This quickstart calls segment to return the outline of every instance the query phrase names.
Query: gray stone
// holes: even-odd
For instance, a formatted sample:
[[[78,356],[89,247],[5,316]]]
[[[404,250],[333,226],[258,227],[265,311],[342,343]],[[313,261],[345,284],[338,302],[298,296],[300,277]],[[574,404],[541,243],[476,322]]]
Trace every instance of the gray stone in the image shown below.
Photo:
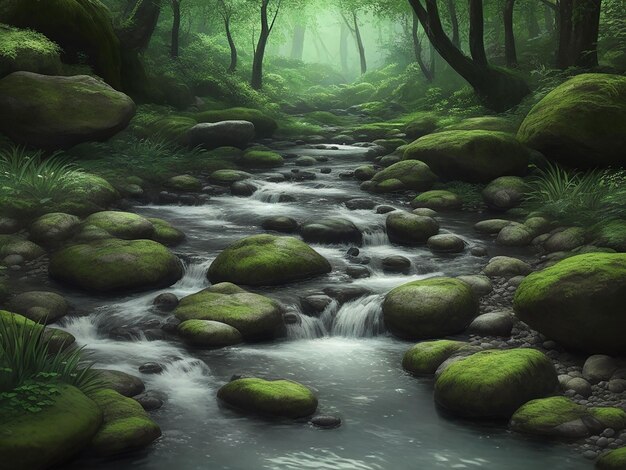
[[[254,139],[255,133],[254,124],[250,122],[241,120],[233,120],[213,123],[201,123],[196,125],[189,130],[187,135],[187,139],[191,147],[201,146],[211,149],[228,146],[243,148]]]

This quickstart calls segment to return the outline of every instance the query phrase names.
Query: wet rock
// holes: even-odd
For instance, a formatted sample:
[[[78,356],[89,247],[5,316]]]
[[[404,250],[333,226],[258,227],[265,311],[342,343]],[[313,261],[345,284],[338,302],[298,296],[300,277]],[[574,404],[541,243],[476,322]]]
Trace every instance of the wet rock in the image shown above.
[[[179,300],[175,294],[171,293],[163,293],[156,296],[152,304],[158,309],[165,312],[169,312],[174,310],[178,304]]]
[[[243,341],[242,335],[235,327],[217,321],[194,319],[184,321],[178,325],[178,334],[189,344],[197,347],[210,348],[218,348],[238,344]]]
[[[529,264],[516,258],[501,256],[496,256],[498,257],[491,258],[484,270],[485,274],[490,277],[502,277],[509,278],[520,275],[528,275],[532,270]]]
[[[582,372],[584,378],[588,380],[593,384],[611,379],[614,373],[619,368],[619,363],[613,358],[609,356],[600,354],[591,356],[585,361]]]
[[[427,241],[427,245],[433,252],[440,253],[459,253],[465,250],[465,244],[464,240],[457,236],[452,234],[440,234],[430,237]]]
[[[553,252],[570,251],[585,244],[585,233],[584,229],[577,227],[573,227],[553,234],[545,241],[543,245],[545,250],[549,252]]]
[[[396,210],[395,208],[391,206],[381,205],[382,206],[377,206],[376,211],[377,214],[386,214],[392,212]]]
[[[362,235],[360,231],[350,220],[337,217],[328,217],[304,223],[301,230],[301,234],[304,240],[308,242],[319,243],[355,243],[360,245],[362,242]]]
[[[101,370],[95,369],[106,387],[114,390],[124,396],[129,397],[133,397],[141,393],[145,390],[145,386],[142,380],[137,377],[120,371],[112,370]]]
[[[470,250],[471,255],[474,256],[479,257],[483,257],[488,256],[488,251],[483,247],[472,247]]]
[[[346,269],[346,274],[354,279],[360,279],[367,278],[371,276],[371,272],[367,267],[358,265],[356,266],[348,266]]]
[[[519,205],[528,189],[526,183],[522,178],[514,176],[504,176],[491,181],[482,192],[483,199],[490,209],[505,211]]]
[[[11,234],[15,233],[21,229],[21,223],[17,220],[12,218],[0,216],[0,234]]]
[[[433,375],[444,361],[461,349],[467,347],[467,343],[459,341],[447,340],[436,340],[434,341],[425,341],[418,343],[407,351],[403,357],[402,364],[403,368],[415,376]]]
[[[317,161],[314,157],[308,156],[300,156],[302,157],[298,157],[295,161],[296,166],[311,166],[316,165]]]
[[[433,190],[424,192],[419,195],[410,203],[413,208],[426,208],[440,211],[461,209],[462,205],[462,200],[458,195],[452,192],[444,190]]]
[[[511,221],[503,219],[489,219],[478,222],[474,225],[474,229],[479,233],[492,234],[497,234],[503,229],[511,223]]]
[[[327,429],[331,429],[336,428],[340,426],[342,422],[340,418],[336,416],[326,415],[320,415],[312,418],[309,422],[314,426],[321,428]]]
[[[407,212],[398,211],[388,214],[386,221],[386,227],[388,236],[391,242],[409,246],[423,244],[432,236],[437,234],[439,230],[439,223],[433,218],[415,215]]]
[[[47,324],[55,322],[67,314],[69,310],[69,305],[64,297],[53,292],[37,291],[32,291],[19,294],[12,298],[8,305],[8,309],[13,312],[20,314],[38,323],[43,323]]]
[[[328,167],[324,167],[320,169],[320,173],[324,174],[328,174],[332,173],[332,168]]]
[[[357,180],[362,181],[371,180],[377,172],[376,168],[372,165],[365,165],[359,167],[354,170],[354,176]]]
[[[160,374],[163,370],[163,366],[160,364],[153,362],[149,362],[143,364],[138,368],[139,372],[146,374]]]
[[[73,215],[58,212],[56,213],[48,213],[36,219],[29,227],[30,237],[33,241],[46,245],[55,245],[68,239],[77,232],[80,224],[80,219]]]
[[[283,314],[283,317],[284,323],[288,325],[293,324],[300,324],[301,322],[300,316],[293,312],[287,312]]]
[[[323,292],[330,297],[336,300],[341,304],[372,294],[370,290],[364,287],[354,286],[347,286],[330,286],[323,289]]]
[[[394,164],[380,171],[371,179],[372,183],[371,190],[378,193],[385,193],[410,190],[419,191],[428,191],[432,186],[437,178],[426,164],[420,161],[414,160],[406,160]]]
[[[165,401],[165,395],[161,393],[154,391],[146,391],[132,398],[135,400],[141,405],[144,410],[149,411],[153,411],[158,409],[162,407]]]
[[[376,205],[376,203],[370,199],[360,198],[352,199],[345,202],[346,207],[350,210],[364,210],[373,209]]]
[[[410,270],[411,262],[407,257],[397,255],[395,256],[386,257],[382,262],[383,271],[398,273],[406,273]]]
[[[304,314],[316,316],[320,314],[331,304],[333,300],[330,296],[326,295],[318,294],[312,294],[314,295],[309,295],[300,299],[301,306]]]
[[[575,377],[571,378],[566,382],[565,387],[566,390],[573,390],[576,394],[586,398],[590,397],[592,394],[592,389],[591,385],[588,381],[583,378]]]
[[[239,181],[232,184],[230,188],[232,196],[248,197],[255,193],[258,188],[254,185],[245,181]]]
[[[523,224],[515,222],[511,222],[503,228],[498,234],[496,241],[497,244],[505,246],[525,246],[530,245],[534,237],[534,234],[532,230]]]
[[[262,228],[266,230],[270,230],[285,233],[292,233],[298,230],[299,226],[298,222],[294,219],[290,217],[282,216],[276,216],[265,219],[262,223]]]
[[[491,312],[480,315],[473,320],[467,331],[468,333],[483,336],[496,336],[507,337],[511,335],[511,331],[514,323],[514,318],[511,312],[503,311],[498,311],[496,312]]]
[[[413,210],[412,211],[413,214],[420,216],[431,217],[435,217],[438,215],[437,211],[433,210],[434,209],[424,207],[420,207]]]
[[[165,184],[171,189],[175,191],[182,192],[196,192],[202,190],[202,182],[197,178],[187,174],[170,177]]]
[[[161,327],[164,332],[168,333],[173,334],[177,332],[178,328],[178,326],[181,322],[178,318],[174,317],[169,317],[166,321]]]
[[[240,120],[233,120],[210,123],[201,123],[194,126],[188,131],[187,140],[191,147],[202,146],[209,149],[214,149],[220,147],[234,147],[243,148],[254,139],[255,133],[255,127],[252,122]]]
[[[493,291],[493,286],[490,280],[487,276],[479,275],[465,275],[463,276],[457,276],[457,279],[466,283],[469,284],[477,298],[483,297]]]

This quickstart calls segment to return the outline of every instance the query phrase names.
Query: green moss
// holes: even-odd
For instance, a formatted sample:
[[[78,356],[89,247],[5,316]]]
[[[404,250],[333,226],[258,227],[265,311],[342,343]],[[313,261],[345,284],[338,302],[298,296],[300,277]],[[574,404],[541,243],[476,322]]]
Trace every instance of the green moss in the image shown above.
[[[623,149],[626,145],[626,77],[608,74],[582,74],[570,79],[553,90],[534,106],[524,120],[518,132],[518,137],[521,142],[540,151],[548,158],[570,166],[589,168],[623,164]]]
[[[509,134],[501,132],[477,130],[470,131],[447,131],[430,134],[420,138],[407,146],[403,156],[404,160],[419,160],[427,164],[435,174],[442,178],[453,180],[458,180],[477,183],[490,181],[500,176],[523,174],[527,169],[529,154],[525,147]]]
[[[271,151],[257,150],[249,150],[244,153],[240,161],[240,164],[247,167],[258,168],[270,168],[282,166],[284,163],[283,157],[279,154]]]
[[[246,172],[237,170],[225,169],[214,171],[210,176],[210,178],[215,184],[229,185],[235,182],[244,180],[252,177],[252,175]]]
[[[105,389],[91,394],[90,396],[102,411],[104,417],[103,424],[91,442],[91,449],[99,455],[110,456],[145,447],[154,441],[162,434],[158,425],[150,419],[139,403],[132,399],[123,396],[113,390]]]
[[[100,228],[104,230],[114,237],[125,239],[149,239],[154,235],[155,229],[152,223],[143,217],[133,213],[117,211],[103,211],[92,214],[83,221],[83,226],[91,226]]]
[[[206,320],[188,320],[181,323],[178,327],[178,334],[182,337],[190,344],[195,346],[217,348],[237,344],[242,341],[242,335],[237,329],[224,323]]]
[[[390,137],[398,133],[398,124],[391,122],[382,122],[378,123],[371,123],[358,126],[353,129],[352,132],[355,136],[362,137],[370,141],[378,139],[384,139]]]
[[[187,132],[198,123],[194,118],[188,115],[172,114],[169,108],[152,105],[144,105],[138,107],[136,115],[129,124],[129,128],[133,133],[142,138],[160,138],[172,142],[176,142],[184,145]]]
[[[626,412],[620,408],[612,407],[595,407],[588,410],[602,424],[603,428],[611,428],[617,431],[622,430],[626,428]]]
[[[186,175],[179,175],[171,177],[167,182],[168,187],[174,190],[186,192],[194,192],[202,190],[202,182],[197,178],[193,176],[185,174]]]
[[[436,115],[427,114],[416,117],[406,124],[404,130],[408,138],[416,139],[433,132],[439,127],[439,119]]]
[[[554,428],[563,424],[580,419],[588,415],[587,409],[583,406],[576,404],[568,398],[561,396],[554,396],[556,397],[543,398],[532,400],[521,406],[513,415],[511,419],[511,426],[515,431],[533,434],[540,434],[551,435],[555,433]]]
[[[439,233],[439,225],[437,221],[431,217],[418,215],[401,211],[391,213],[387,216],[386,223],[387,236],[391,242],[403,245],[412,246],[419,245],[427,242],[428,238]]]
[[[306,121],[312,122],[316,124],[322,124],[328,126],[345,126],[347,121],[346,117],[336,115],[332,113],[325,111],[314,111],[304,115],[303,118]]]
[[[592,228],[592,232],[595,238],[595,244],[613,249],[620,252],[626,252],[626,220],[622,219],[612,219],[614,220],[602,221]]]
[[[46,253],[41,247],[30,241],[24,239],[18,236],[8,235],[0,235],[0,259],[10,255],[20,255],[26,260],[33,260],[42,256]]]
[[[372,189],[375,192],[388,192],[392,190],[406,190],[425,191],[431,188],[437,178],[425,163],[415,160],[406,160],[394,164],[376,173],[371,180],[373,184]]]
[[[596,470],[624,470],[626,467],[626,447],[622,447],[617,449],[610,451],[604,454],[597,460],[596,465]]]
[[[373,142],[374,144],[382,146],[388,152],[393,152],[400,147],[407,144],[406,140],[398,138],[388,138],[386,139],[378,139]]]
[[[38,73],[51,74],[57,74],[61,71],[60,51],[59,47],[43,35],[35,31],[19,29],[0,24],[0,78],[15,71],[22,70]]]
[[[229,283],[222,283],[186,297],[181,300],[175,311],[176,317],[184,322],[188,320],[208,320],[229,325],[236,329],[248,340],[266,339],[275,337],[280,331],[283,325],[280,305],[270,298],[248,292]],[[191,324],[197,326],[200,324]]]
[[[446,190],[432,190],[419,194],[411,203],[412,207],[417,208],[423,207],[435,210],[458,209],[462,207],[462,199],[456,194]]]
[[[48,0],[44,4],[37,0],[7,0],[3,9],[0,13],[0,21],[23,28],[28,28],[41,32],[61,46],[66,53],[73,52],[81,52],[86,53],[96,73],[115,88],[121,87],[121,63],[119,42],[113,28],[112,19],[109,11],[99,0]]]
[[[251,122],[254,124],[257,137],[271,137],[277,129],[278,125],[274,119],[259,110],[239,107],[226,109],[207,111],[198,113],[193,117],[199,122],[216,122],[230,120],[243,120]]]
[[[148,218],[147,220],[154,226],[154,232],[151,239],[166,246],[174,246],[183,242],[186,237],[184,233],[174,227],[167,221],[157,218]]]
[[[50,243],[63,241],[71,236],[77,230],[81,220],[77,217],[69,214],[54,212],[42,216],[37,219],[31,224],[29,229],[31,238],[36,241],[43,243]]]
[[[66,462],[85,447],[96,433],[102,421],[102,413],[96,404],[76,388],[68,385],[58,384],[57,389],[59,393],[50,398],[55,402],[36,413],[16,413],[0,407],[0,455],[2,455],[2,465],[8,468],[47,468]]]
[[[220,388],[218,392],[218,397],[230,405],[243,410],[267,415],[291,418],[297,418],[309,416],[315,412],[318,402],[316,398],[308,388],[296,382],[288,380],[276,380],[270,381],[257,378],[245,378],[232,381]]]
[[[404,369],[415,375],[430,375],[434,374],[439,366],[454,353],[466,345],[467,343],[459,341],[447,340],[438,340],[436,341],[428,341],[419,343],[414,346],[405,353],[402,361],[402,365]]]
[[[463,120],[458,123],[445,127],[444,130],[482,130],[503,132],[510,133],[515,133],[517,129],[518,125],[509,118],[506,118],[494,116],[482,116],[478,117],[468,118]]]
[[[623,307],[626,301],[626,254],[618,253],[589,253],[571,257],[559,262],[553,266],[527,276],[518,288],[514,298],[514,308],[518,317],[540,332],[566,346],[585,350],[591,353],[623,354],[626,350],[621,332],[626,330],[626,318]]]
[[[109,239],[86,244],[72,245],[54,253],[51,258],[49,273],[55,279],[89,291],[106,292],[119,290],[152,289],[171,285],[183,276],[181,262],[168,249],[156,242],[149,240],[127,240]]]
[[[550,394],[557,388],[557,376],[552,362],[541,352],[531,349],[513,349],[509,350],[488,350],[477,353],[449,365],[438,378],[435,385],[435,398],[438,404],[452,413],[462,416],[480,418],[508,418],[523,404],[530,400]]]
[[[222,282],[232,282],[237,284],[254,285],[277,285],[304,279],[330,272],[331,266],[327,260],[301,240],[291,237],[280,237],[269,235],[258,235],[244,238],[226,248],[213,262],[210,267],[208,273],[209,280],[213,283]]]
[[[416,281],[401,285],[390,291],[385,297],[382,308],[385,324],[393,334],[403,338],[412,339],[424,339],[435,338],[458,333],[464,330],[478,313],[478,303],[469,285],[457,279],[441,277]]]

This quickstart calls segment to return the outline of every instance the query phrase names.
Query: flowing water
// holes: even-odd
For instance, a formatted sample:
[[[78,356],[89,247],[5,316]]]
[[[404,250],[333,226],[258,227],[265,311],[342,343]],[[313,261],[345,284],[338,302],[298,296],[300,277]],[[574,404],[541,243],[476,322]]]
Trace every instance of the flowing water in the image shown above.
[[[78,462],[71,468],[162,469],[306,469],[387,470],[453,468],[526,469],[536,466],[566,470],[588,468],[588,464],[564,445],[544,444],[509,433],[504,425],[467,423],[442,416],[433,404],[433,380],[412,378],[401,369],[401,356],[410,345],[385,333],[381,312],[382,296],[392,288],[409,281],[437,275],[477,274],[486,261],[468,254],[437,256],[424,247],[412,248],[390,245],[384,232],[384,216],[369,210],[348,211],[343,202],[356,197],[372,197],[382,204],[403,207],[402,201],[364,194],[353,179],[340,179],[339,172],[352,169],[365,160],[365,149],[339,146],[337,150],[289,149],[292,154],[329,157],[330,174],[319,174],[314,181],[274,183],[264,181],[268,174],[258,173],[252,182],[260,188],[252,197],[215,196],[204,206],[145,206],[135,208],[142,215],[164,218],[187,234],[187,241],[175,250],[186,262],[185,276],[170,289],[116,298],[89,298],[77,293],[67,294],[83,314],[65,320],[64,325],[103,367],[139,375],[138,366],[151,360],[166,366],[163,374],[142,376],[148,390],[159,390],[167,395],[166,405],[152,414],[163,430],[163,437],[145,451],[107,462]],[[190,350],[177,340],[159,334],[158,326],[167,318],[150,307],[158,292],[172,292],[181,297],[207,287],[206,270],[219,251],[241,237],[263,232],[259,225],[265,217],[285,214],[300,221],[333,215],[352,220],[365,234],[361,255],[371,258],[372,277],[352,281],[345,273],[348,245],[312,245],[334,265],[328,276],[291,285],[254,290],[277,299],[300,317],[297,324],[288,325],[286,338],[271,343],[247,344],[215,351]],[[218,405],[215,392],[234,374],[293,379],[314,388],[320,401],[319,413],[338,415],[344,421],[339,429],[321,430],[302,422],[272,421],[241,415]],[[340,306],[333,301],[317,319],[300,313],[299,297],[326,287],[349,285],[367,288],[370,293]],[[475,234],[470,227],[484,215],[456,213],[439,218],[443,232],[450,231],[464,238],[469,246],[485,246],[492,255],[502,254],[490,239]],[[403,255],[413,261],[410,274],[384,274],[380,261],[390,255]],[[135,340],[113,340],[111,332],[120,327],[137,329]],[[282,193],[292,196],[296,202],[278,202]]]

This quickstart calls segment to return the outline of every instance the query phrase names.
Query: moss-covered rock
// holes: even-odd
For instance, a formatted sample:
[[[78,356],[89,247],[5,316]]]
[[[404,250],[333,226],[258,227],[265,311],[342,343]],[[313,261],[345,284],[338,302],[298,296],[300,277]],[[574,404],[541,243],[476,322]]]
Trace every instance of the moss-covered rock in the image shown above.
[[[595,469],[598,470],[626,470],[626,447],[622,447],[617,449],[609,451],[601,456],[596,462]]]
[[[501,219],[489,219],[478,222],[474,225],[474,229],[479,233],[490,234],[490,235],[497,234],[505,227],[510,224],[511,220]]]
[[[496,210],[505,211],[519,205],[522,201],[524,196],[528,189],[526,183],[522,178],[514,176],[503,176],[494,180],[488,184],[482,192],[482,197],[489,208]]]
[[[496,131],[510,133],[515,133],[518,126],[511,119],[495,116],[482,116],[478,117],[468,118],[446,127],[442,130],[479,130]]]
[[[436,116],[431,114],[427,114],[417,117],[405,125],[404,130],[407,137],[411,139],[417,139],[433,132],[439,127],[439,118]]]
[[[116,211],[101,211],[91,215],[84,220],[84,226],[93,226],[103,229],[111,235],[118,238],[130,240],[141,239],[149,239],[154,235],[155,229],[152,223],[143,217],[133,213]]]
[[[527,225],[515,222],[511,222],[501,229],[496,239],[497,244],[505,246],[526,246],[531,243],[535,235],[533,230],[527,226]]]
[[[225,282],[255,286],[268,285],[278,285],[309,278],[330,272],[331,268],[330,263],[318,253],[302,241],[292,237],[281,237],[269,235],[257,235],[244,238],[227,247],[212,263],[208,272],[208,278],[212,283]]]
[[[527,168],[529,157],[527,149],[508,133],[478,130],[470,131],[446,131],[428,135],[418,139],[405,148],[403,160],[419,160],[427,164],[434,173],[441,178],[452,180],[458,180],[476,183],[486,183],[501,176],[523,174]]]
[[[10,300],[8,307],[11,311],[20,314],[37,323],[53,323],[67,314],[69,310],[69,306],[64,297],[53,292],[37,291],[29,291],[17,295]]]
[[[140,449],[149,445],[161,435],[161,431],[158,425],[151,419],[138,402],[109,389],[105,389],[91,393],[90,397],[103,412],[103,424],[91,441],[90,450],[95,453],[102,456],[110,456],[120,454],[132,450]]]
[[[244,171],[228,169],[221,169],[223,170],[218,170],[212,173],[210,176],[211,181],[217,184],[222,185],[226,185],[228,186],[235,182],[244,180],[252,177],[251,174]]]
[[[141,393],[145,390],[145,385],[140,378],[117,370],[100,370],[94,369],[94,371],[98,372],[99,378],[104,388],[113,390],[126,397],[133,397]]]
[[[107,292],[123,290],[138,290],[151,289],[170,286],[182,277],[182,266],[178,258],[162,245],[150,240],[127,240],[109,239],[86,244],[72,245],[52,254],[49,270],[50,276],[54,279],[88,291],[97,292]]]
[[[28,261],[36,259],[44,255],[45,251],[38,245],[30,241],[24,239],[18,236],[8,235],[0,235],[0,259],[10,255],[19,255]]]
[[[213,149],[225,146],[232,146],[240,148],[244,148],[254,139],[255,133],[254,125],[250,121],[236,120],[229,120],[212,123],[201,122],[190,129],[186,137],[186,142],[192,147],[196,147],[201,146],[207,149]]]
[[[626,219],[615,219],[601,222],[593,230],[595,239],[594,243],[600,246],[610,248],[620,252],[626,252]]]
[[[82,75],[67,77],[41,75],[29,72],[15,72],[0,80],[0,107],[5,110],[0,117],[0,131],[18,143],[48,149],[67,148],[82,142],[106,140],[126,127],[135,112],[135,105],[129,97],[93,77]]]
[[[174,176],[168,179],[167,184],[168,187],[176,191],[187,192],[194,192],[202,190],[202,182],[197,178],[190,175],[186,174],[184,175],[180,175]]]
[[[626,77],[608,74],[581,74],[560,85],[544,97],[538,104],[534,106],[524,120],[518,132],[518,138],[525,144],[543,153],[547,158],[573,167],[588,168],[624,164],[623,150],[626,145]]]
[[[420,194],[411,202],[411,206],[415,208],[428,208],[439,211],[440,210],[449,210],[460,209],[462,205],[462,200],[458,195],[450,191],[444,190],[431,190]]]
[[[422,341],[411,348],[404,354],[402,362],[403,368],[412,374],[417,376],[426,375],[433,375],[440,365],[452,355],[460,349],[468,344],[461,341],[448,340]]]
[[[439,230],[439,224],[433,217],[421,216],[406,212],[400,211],[389,213],[386,220],[386,226],[387,234],[391,242],[403,245],[411,246],[426,243],[430,237],[437,234]]]
[[[362,181],[367,181],[372,179],[376,175],[377,171],[374,165],[364,165],[357,167],[354,171],[354,176],[357,180]]]
[[[543,244],[544,249],[549,252],[557,252],[570,251],[585,244],[586,240],[586,230],[580,227],[570,227],[553,234],[548,237]]]
[[[282,166],[284,163],[283,157],[279,154],[273,151],[257,150],[249,150],[244,153],[239,163],[244,166],[254,168],[272,168]]]
[[[186,238],[185,234],[171,225],[170,223],[162,219],[156,218],[148,218],[147,220],[154,226],[154,232],[151,237],[152,240],[167,246],[174,246],[183,242]]]
[[[25,71],[53,75],[60,73],[62,66],[60,56],[60,47],[43,35],[34,31],[15,28],[0,24],[0,78],[17,71]]]
[[[73,176],[66,188],[63,198],[56,206],[57,211],[61,210],[68,213],[83,216],[106,208],[121,197],[120,195],[110,183],[103,178],[89,173],[82,173]]]
[[[0,403],[0,419],[3,423],[0,427],[0,454],[2,458],[2,466],[8,469],[41,469],[65,463],[85,447],[96,433],[102,422],[102,412],[96,404],[75,387],[60,383],[56,388],[58,392],[50,397],[52,404],[45,406],[37,413],[23,412],[18,413]]]
[[[376,173],[371,180],[372,183],[371,190],[380,193],[409,190],[420,191],[428,191],[432,186],[437,178],[425,163],[415,160],[408,160],[396,163]]]
[[[0,22],[40,32],[60,46],[66,58],[86,56],[94,71],[113,87],[119,89],[121,85],[121,58],[119,41],[113,27],[111,15],[106,6],[98,0],[51,0],[44,3],[37,0],[5,0],[0,11]]]
[[[218,398],[231,406],[241,410],[271,416],[291,418],[298,418],[310,416],[316,411],[318,403],[317,399],[307,387],[296,382],[288,380],[266,380],[258,378],[244,378],[231,381],[219,389]]]
[[[281,333],[283,327],[282,312],[281,306],[273,300],[264,296],[248,292],[231,283],[220,283],[196,293],[181,299],[175,311],[176,317],[184,322],[180,326],[184,337],[198,336],[203,331],[203,337],[210,339],[224,334],[223,329],[218,331],[213,324],[204,324],[194,323],[183,326],[189,320],[209,320],[213,323],[218,322],[231,326],[247,340],[256,340],[271,339]],[[227,334],[227,340],[232,340],[236,336],[232,331]],[[210,334],[214,331],[215,335]]]
[[[307,221],[301,226],[301,233],[302,237],[306,242],[315,243],[353,243],[359,245],[362,243],[362,233],[353,222],[348,219],[337,217],[325,217]]]
[[[385,324],[394,335],[408,339],[424,339],[435,338],[463,332],[478,313],[478,303],[469,285],[457,279],[441,277],[416,281],[401,285],[392,290],[386,295],[382,307]]]
[[[185,341],[194,346],[209,348],[219,348],[236,344],[241,343],[243,339],[241,333],[235,328],[227,324],[210,320],[187,320],[178,325],[178,333]]]
[[[509,418],[523,404],[531,400],[549,395],[557,389],[558,384],[556,371],[551,361],[541,352],[531,349],[513,349],[509,350],[490,350],[479,352],[450,364],[437,379],[435,386],[435,401],[447,411],[459,416],[475,418]]]
[[[561,396],[536,399],[523,404],[511,417],[510,425],[513,430],[518,432],[535,435],[574,438],[586,437],[593,433],[600,432],[608,427],[618,431],[626,426],[626,412],[618,408],[589,408],[575,403],[568,398]]]
[[[490,277],[500,277],[509,278],[517,276],[524,276],[528,274],[532,271],[532,267],[526,262],[516,258],[504,256],[497,256],[490,259],[487,265],[484,269],[485,274]]]
[[[46,214],[36,219],[30,226],[29,230],[31,239],[38,243],[46,245],[50,245],[62,242],[68,239],[78,230],[80,223],[80,219],[73,215],[58,212]]]
[[[517,316],[532,327],[563,345],[593,353],[622,354],[626,353],[626,346],[622,332],[626,330],[626,314],[623,308],[626,302],[626,254],[618,253],[590,253],[570,257],[550,267],[527,276],[518,288],[514,300],[514,307]]]
[[[201,123],[205,122],[212,123],[223,121],[236,120],[248,121],[253,123],[257,137],[271,137],[278,127],[277,122],[271,117],[256,109],[238,107],[226,109],[206,111],[201,113],[197,113],[194,117],[197,121]]]

